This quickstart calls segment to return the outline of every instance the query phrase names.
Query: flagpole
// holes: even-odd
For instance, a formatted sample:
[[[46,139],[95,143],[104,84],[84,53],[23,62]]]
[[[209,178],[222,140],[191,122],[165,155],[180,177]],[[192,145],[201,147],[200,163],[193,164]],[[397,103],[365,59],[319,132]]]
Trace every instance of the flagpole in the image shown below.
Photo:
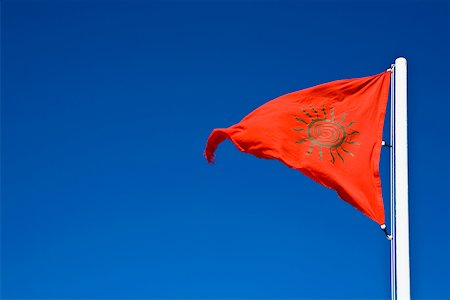
[[[395,177],[394,168],[394,136],[395,112],[394,108],[395,98],[395,64],[391,64],[391,79],[390,112],[390,141],[391,147],[389,148],[390,158],[390,214],[391,236],[391,259],[390,263],[391,295],[391,300],[396,300],[396,284],[395,259],[396,255],[395,246],[395,195],[394,175]]]
[[[408,205],[408,160],[407,137],[407,62],[405,58],[401,57],[395,60],[394,75],[394,98],[390,113],[394,115],[392,148],[393,158],[393,180],[394,210],[393,215],[394,219],[391,224],[393,236],[391,247],[393,251],[392,261],[394,273],[393,288],[395,299],[402,300],[410,300],[410,270],[409,247],[409,228]]]

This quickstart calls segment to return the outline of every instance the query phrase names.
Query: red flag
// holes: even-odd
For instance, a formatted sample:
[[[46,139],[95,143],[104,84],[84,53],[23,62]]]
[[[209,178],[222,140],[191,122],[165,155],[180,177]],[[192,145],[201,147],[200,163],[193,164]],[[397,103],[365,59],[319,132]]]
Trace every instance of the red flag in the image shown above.
[[[390,78],[390,70],[377,75],[361,78],[334,81],[281,96],[257,108],[238,123],[228,128],[213,130],[208,139],[205,152],[206,159],[211,163],[214,157],[214,152],[219,144],[228,137],[240,151],[252,154],[261,158],[276,159],[297,170],[326,187],[336,190],[339,196],[379,224],[384,224],[384,210],[379,168],[383,126],[388,97]]]

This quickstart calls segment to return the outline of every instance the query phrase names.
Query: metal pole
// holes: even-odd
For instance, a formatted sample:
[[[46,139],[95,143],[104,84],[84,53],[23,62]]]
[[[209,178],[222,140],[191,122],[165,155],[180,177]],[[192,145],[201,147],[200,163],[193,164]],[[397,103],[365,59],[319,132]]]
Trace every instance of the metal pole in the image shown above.
[[[394,179],[395,201],[395,231],[394,236],[395,250],[395,269],[397,300],[410,300],[410,276],[409,243],[409,228],[408,205],[408,162],[407,139],[407,62],[405,58],[401,57],[395,60],[395,83],[394,87],[395,91],[395,95],[394,110],[395,114],[394,119]]]
[[[395,122],[395,112],[394,108],[395,98],[395,66],[393,63],[391,66],[391,81],[390,114],[390,141],[391,147],[389,148],[390,156],[390,215],[391,237],[392,235],[391,244],[391,259],[390,263],[391,287],[391,300],[396,300],[396,273],[395,269],[396,265],[395,259],[396,257],[395,240],[395,186],[394,182],[395,178],[394,166],[395,164],[394,160],[395,138],[395,130],[394,126]]]

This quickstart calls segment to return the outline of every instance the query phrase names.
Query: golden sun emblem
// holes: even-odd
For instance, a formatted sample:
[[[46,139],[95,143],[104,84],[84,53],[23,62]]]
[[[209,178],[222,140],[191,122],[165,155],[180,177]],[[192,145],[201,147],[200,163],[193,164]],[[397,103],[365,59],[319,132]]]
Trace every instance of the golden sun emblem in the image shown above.
[[[320,114],[313,106],[310,106],[311,112],[304,109],[302,111],[308,119],[304,118],[296,117],[297,121],[304,124],[307,127],[293,128],[294,131],[306,133],[307,136],[295,142],[301,144],[308,141],[310,142],[310,147],[306,154],[309,155],[313,152],[314,145],[319,147],[319,160],[323,159],[323,148],[328,148],[332,163],[335,164],[335,154],[344,162],[344,159],[339,151],[346,153],[348,155],[353,156],[353,153],[344,148],[345,144],[352,144],[359,145],[359,143],[352,140],[353,136],[360,133],[357,131],[348,129],[356,122],[351,122],[345,126],[343,123],[347,113],[342,114],[340,120],[336,122],[334,108],[330,109],[328,114],[323,104]]]

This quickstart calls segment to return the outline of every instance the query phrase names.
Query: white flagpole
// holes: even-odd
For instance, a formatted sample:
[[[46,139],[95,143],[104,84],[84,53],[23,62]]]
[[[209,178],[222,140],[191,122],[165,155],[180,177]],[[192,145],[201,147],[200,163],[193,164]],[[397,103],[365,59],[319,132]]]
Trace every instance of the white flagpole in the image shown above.
[[[395,60],[394,75],[394,94],[393,105],[390,113],[394,115],[393,134],[392,146],[393,158],[394,192],[394,219],[391,224],[393,237],[392,242],[393,255],[391,263],[394,264],[393,269],[395,274],[392,288],[394,292],[393,294],[397,300],[410,300],[410,276],[409,243],[408,191],[408,162],[407,139],[407,62],[405,58],[401,57]]]
[[[394,175],[395,177],[394,168],[394,128],[395,112],[394,108],[395,98],[395,64],[391,64],[391,76],[390,113],[390,141],[391,147],[389,148],[390,158],[390,213],[391,235],[391,260],[390,264],[391,286],[391,300],[396,300],[396,278],[395,265],[396,267],[395,259],[396,255],[395,244],[395,194]]]

